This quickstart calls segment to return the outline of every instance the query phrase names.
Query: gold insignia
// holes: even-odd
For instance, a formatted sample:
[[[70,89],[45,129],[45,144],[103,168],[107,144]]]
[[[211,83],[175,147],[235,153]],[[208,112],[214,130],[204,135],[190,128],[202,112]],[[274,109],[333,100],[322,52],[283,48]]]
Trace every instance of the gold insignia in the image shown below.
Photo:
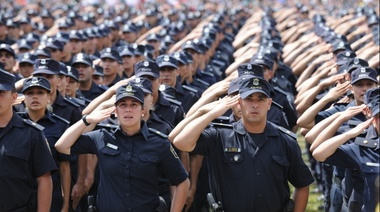
[[[253,79],[253,83],[252,81],[253,85],[258,86],[259,84],[259,80],[260,79],[257,78]]]
[[[179,158],[175,150],[172,146],[171,144],[170,146],[170,150],[175,158]]]
[[[132,92],[132,90],[133,90],[131,85],[127,85],[126,88],[127,93],[128,92]]]

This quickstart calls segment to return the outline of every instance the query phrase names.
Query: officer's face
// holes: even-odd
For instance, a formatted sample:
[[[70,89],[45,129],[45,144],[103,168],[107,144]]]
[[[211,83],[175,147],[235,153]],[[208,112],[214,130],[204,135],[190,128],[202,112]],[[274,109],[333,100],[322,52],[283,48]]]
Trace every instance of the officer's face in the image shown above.
[[[76,63],[72,66],[77,69],[79,73],[79,82],[89,82],[92,78],[92,77],[94,70],[91,66],[81,63]]]
[[[53,59],[57,61],[60,61],[61,59],[61,51],[58,49],[49,48],[51,55],[51,59]]]
[[[178,70],[172,67],[165,66],[160,68],[160,75],[161,83],[172,87],[175,87],[176,81],[179,74]]]
[[[66,85],[67,85],[69,81],[69,77],[67,77],[64,75],[59,75],[60,81],[59,79],[58,88],[59,92],[63,95],[65,94]]]
[[[49,103],[50,99],[50,95],[48,91],[42,88],[35,87],[31,87],[33,88],[28,89],[24,92],[25,98],[24,102],[28,110],[35,112],[36,111],[45,111],[46,108]]]
[[[0,90],[0,117],[2,117],[5,115],[9,115],[9,114],[12,110],[12,106],[15,101],[17,98],[17,94],[16,92],[12,93],[11,91],[4,91]],[[6,127],[4,126],[0,126],[1,127]]]
[[[126,69],[132,69],[135,63],[135,59],[134,56],[124,56],[122,57],[123,61],[123,68]]]
[[[260,93],[254,93],[244,99],[240,99],[240,105],[243,119],[245,124],[256,124],[266,122],[267,113],[270,108],[272,101],[273,100]]]
[[[110,58],[102,58],[101,61],[100,66],[104,67],[103,68],[103,74],[106,76],[111,76],[117,74],[117,73],[119,66],[119,65],[116,60],[114,60]]]
[[[9,37],[18,39],[19,38],[20,30],[18,27],[8,27],[8,33]]]
[[[364,95],[367,90],[376,86],[378,85],[376,83],[372,81],[367,79],[357,81],[354,85],[353,83],[351,90],[354,96],[356,103],[356,105],[360,105],[364,103]]]
[[[187,65],[186,65],[179,63],[178,68],[179,66],[178,72],[179,70],[179,75],[180,75],[182,79],[187,79],[185,78],[189,77],[189,73],[190,73],[188,68]]]
[[[120,100],[116,103],[116,108],[115,112],[118,118],[119,122],[123,129],[124,128],[133,128],[138,127],[140,126],[140,122],[144,113],[145,112],[141,103],[133,98],[127,97]]]
[[[77,39],[72,39],[70,40],[71,46],[71,52],[72,54],[76,54],[82,51],[83,46],[83,42]]]
[[[13,56],[10,52],[4,50],[0,50],[0,62],[4,63],[4,69],[9,72],[12,72],[13,66],[14,66],[16,62],[14,57]]]
[[[33,66],[34,65],[26,62],[21,63],[19,65],[19,69],[22,76],[26,78],[31,76],[34,70]]]
[[[79,83],[74,79],[70,77],[66,77],[70,80],[69,81],[66,85],[65,92],[66,96],[73,97],[73,98],[76,97],[76,92],[79,87]]]

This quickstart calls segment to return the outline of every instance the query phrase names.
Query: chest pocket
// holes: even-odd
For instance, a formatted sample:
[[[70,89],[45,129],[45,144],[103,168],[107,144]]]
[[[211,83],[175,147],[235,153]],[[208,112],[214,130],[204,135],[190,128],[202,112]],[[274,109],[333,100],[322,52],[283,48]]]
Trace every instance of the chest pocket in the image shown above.
[[[273,168],[271,168],[272,173],[275,178],[280,181],[287,180],[288,171],[290,164],[288,159],[286,158],[288,157],[277,155],[272,155]]]
[[[0,175],[8,177],[12,177],[20,179],[26,179],[29,177],[31,177],[31,173],[29,171],[29,159],[30,153],[27,148],[13,147],[7,147],[3,155],[0,160],[3,165],[0,166]]]
[[[138,155],[138,162],[135,166],[137,165],[136,173],[137,177],[156,176],[157,176],[157,173],[159,160],[158,156],[149,154],[140,154],[142,155]]]
[[[103,170],[110,174],[116,174],[119,170],[119,166],[121,158],[119,150],[112,149],[108,147],[104,147],[100,150],[101,156],[103,160],[99,160],[99,162],[101,162],[103,166]]]
[[[244,174],[243,172],[244,170],[244,163],[243,165],[244,160],[244,156],[242,152],[238,151],[239,152],[227,151],[225,150],[223,154],[223,168],[222,166],[223,172],[227,178],[234,179],[239,179],[243,178]]]
[[[370,162],[362,164],[362,171],[367,174],[378,174],[380,172],[380,168],[378,163],[373,163]]]

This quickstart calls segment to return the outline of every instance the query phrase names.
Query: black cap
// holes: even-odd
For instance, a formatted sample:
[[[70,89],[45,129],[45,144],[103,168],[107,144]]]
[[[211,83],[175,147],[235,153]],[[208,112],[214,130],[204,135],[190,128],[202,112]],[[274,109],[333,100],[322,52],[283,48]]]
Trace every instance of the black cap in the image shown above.
[[[101,59],[108,58],[112,59],[116,61],[120,64],[122,64],[122,59],[117,51],[111,48],[106,48],[102,50],[100,54],[101,54],[100,57]]]
[[[18,55],[18,62],[19,64],[24,63],[34,64],[34,61],[37,60],[37,56],[31,53],[26,53]]]
[[[43,74],[56,75],[60,74],[60,63],[52,59],[37,59],[34,63],[34,70],[33,75],[38,74]]]
[[[84,53],[79,53],[75,55],[74,56],[72,60],[72,66],[74,66],[74,64],[81,63],[81,64],[85,64],[89,66],[92,66],[92,60],[88,54]]]
[[[379,98],[380,96],[380,89],[379,87],[375,87],[375,88],[368,89],[364,95],[364,102],[368,107],[372,108],[372,102],[376,97]]]
[[[19,19],[19,23],[22,24],[30,24],[31,22],[30,18],[27,16],[23,16]]]
[[[146,39],[148,42],[151,41],[160,41],[161,40],[159,36],[155,33],[153,33],[149,34],[146,38]]]
[[[141,88],[144,92],[145,93],[151,94],[152,92],[152,85],[151,81],[146,78],[143,77],[139,78],[141,77],[136,77],[136,78],[130,81],[129,83],[133,85],[135,85]]]
[[[17,28],[19,27],[19,23],[12,20],[13,19],[8,19],[6,22],[6,26],[8,27],[12,27]],[[1,17],[0,19],[1,21]]]
[[[69,35],[69,39],[71,40],[73,39],[80,40],[80,41],[84,40],[82,35],[79,31],[75,30],[71,30],[73,31],[70,31]]]
[[[141,77],[146,75],[151,76],[157,79],[158,77],[159,79],[159,68],[157,64],[158,63],[147,61],[139,61],[141,62],[137,62],[134,66],[134,72],[136,77]]]
[[[259,65],[248,63],[244,63],[240,65],[239,64],[238,70],[237,68],[239,78],[240,77],[245,76],[254,76],[259,77],[264,79],[263,70],[263,68]]]
[[[376,78],[378,74],[377,75],[377,71],[369,67],[358,67],[360,68],[356,68],[353,72],[352,70],[351,77],[351,84],[354,84],[359,81],[365,79],[367,79],[377,83],[378,82]]]
[[[187,55],[183,52],[175,52],[170,55],[176,59],[178,63],[180,63],[184,65],[187,65],[188,63]]]
[[[251,59],[250,62],[252,64],[262,65],[267,67],[271,70],[272,70],[274,63],[272,59],[269,59],[271,58],[265,55],[266,54],[256,53],[258,54],[254,54]]]
[[[28,89],[33,87],[37,87],[42,88],[50,92],[51,91],[51,87],[49,82],[46,78],[37,76],[37,77],[28,78],[24,81],[23,86],[21,93],[23,93]]]
[[[64,43],[66,43],[70,40],[70,36],[69,33],[65,32],[58,32],[55,37],[56,39]]]
[[[126,24],[122,27],[122,31],[123,33],[128,32],[136,33],[138,30],[133,24]]]
[[[79,72],[76,68],[69,66],[67,66],[67,76],[71,78],[72,78],[78,82],[79,82]]]
[[[8,91],[15,90],[15,77],[14,75],[7,72],[1,69],[0,70],[0,90],[4,91]]]
[[[140,45],[136,43],[132,44],[131,46],[133,50],[133,52],[135,56],[137,55],[139,56],[144,55],[146,49],[144,45]]]
[[[164,55],[160,55],[156,58],[156,62],[159,68],[166,67],[164,66],[172,67],[176,69],[178,69],[178,63],[176,59],[169,55],[165,54]]]
[[[261,78],[257,77],[248,77],[250,78],[243,79],[241,83],[241,85],[239,89],[240,97],[243,99],[247,98],[251,94],[259,92],[264,94],[268,97],[270,98],[270,87],[269,83],[265,80]]]
[[[26,39],[22,39],[20,40],[19,40],[18,44],[18,48],[19,50],[23,49],[32,50],[33,46],[32,48],[33,42],[27,41]]]
[[[130,84],[126,84],[119,87],[116,91],[116,102],[117,102],[123,98],[129,97],[135,99],[143,104],[144,104],[144,93],[142,89],[138,86]]]
[[[100,65],[95,65],[94,68],[95,68],[95,72],[92,74],[95,76],[99,76],[104,77],[103,71],[103,67],[99,66]]]
[[[50,38],[46,44],[46,47],[49,48],[54,49],[63,50],[64,46],[62,42],[56,39],[54,39]]]
[[[345,65],[347,66],[346,73],[347,71],[350,75],[351,73],[351,72],[357,68],[366,67],[370,66],[369,65],[367,61],[359,58],[356,58],[349,60],[347,64]]]
[[[59,74],[61,75],[68,76],[68,69],[65,63],[61,62],[59,62],[60,67]]]
[[[339,41],[335,41],[333,44],[333,53],[335,53],[340,50],[351,50],[351,48],[349,44],[348,43],[341,40],[337,40]]]
[[[16,56],[14,51],[11,47],[10,45],[3,43],[1,44],[0,45],[0,50],[4,50],[10,52],[8,53],[12,53],[10,54],[15,58]]]
[[[230,95],[239,91],[240,85],[240,81],[241,83],[242,78],[236,78],[232,80],[231,81],[228,88],[227,94]]]
[[[51,56],[50,50],[48,48],[42,47],[38,47],[34,53],[35,55],[40,56],[44,56],[48,58],[52,57]]]
[[[132,48],[128,46],[122,46],[121,48],[121,52],[119,51],[120,52],[120,56],[122,57],[127,56],[134,56],[134,53]]]
[[[348,62],[350,58],[355,58],[356,56],[355,52],[348,50],[344,50],[346,51],[340,52],[336,55],[337,59],[336,64],[338,65],[342,65]]]
[[[196,45],[193,41],[189,40],[187,41],[186,41],[184,45],[182,47],[183,51],[184,50],[190,49],[193,50],[199,54],[201,53],[201,51],[198,46],[199,45]]]

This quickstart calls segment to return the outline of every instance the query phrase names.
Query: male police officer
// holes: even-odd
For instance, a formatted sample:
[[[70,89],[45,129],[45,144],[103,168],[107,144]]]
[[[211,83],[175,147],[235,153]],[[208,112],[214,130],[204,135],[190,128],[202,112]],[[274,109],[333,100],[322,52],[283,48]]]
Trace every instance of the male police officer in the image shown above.
[[[288,181],[294,185],[296,189],[294,195],[294,211],[305,211],[307,202],[309,186],[313,181],[310,171],[303,161],[299,147],[292,133],[267,121],[267,112],[271,106],[270,85],[263,78],[253,77],[243,80],[239,90],[240,96],[230,97],[221,100],[219,104],[206,114],[190,122],[174,139],[174,143],[178,149],[205,155],[210,165],[210,179],[212,183],[212,194],[220,201],[224,211],[281,211],[287,208],[292,209]],[[204,130],[211,121],[223,114],[230,108],[239,103],[242,111],[242,119],[226,128],[217,128],[211,127]]]
[[[38,211],[48,211],[50,208],[52,193],[52,187],[51,172],[56,169],[55,162],[51,154],[45,137],[42,131],[42,127],[31,121],[26,119],[22,119],[12,111],[12,105],[16,99],[17,95],[15,91],[15,77],[0,69],[0,165],[1,169],[0,174],[0,211],[34,211],[38,209]]]

